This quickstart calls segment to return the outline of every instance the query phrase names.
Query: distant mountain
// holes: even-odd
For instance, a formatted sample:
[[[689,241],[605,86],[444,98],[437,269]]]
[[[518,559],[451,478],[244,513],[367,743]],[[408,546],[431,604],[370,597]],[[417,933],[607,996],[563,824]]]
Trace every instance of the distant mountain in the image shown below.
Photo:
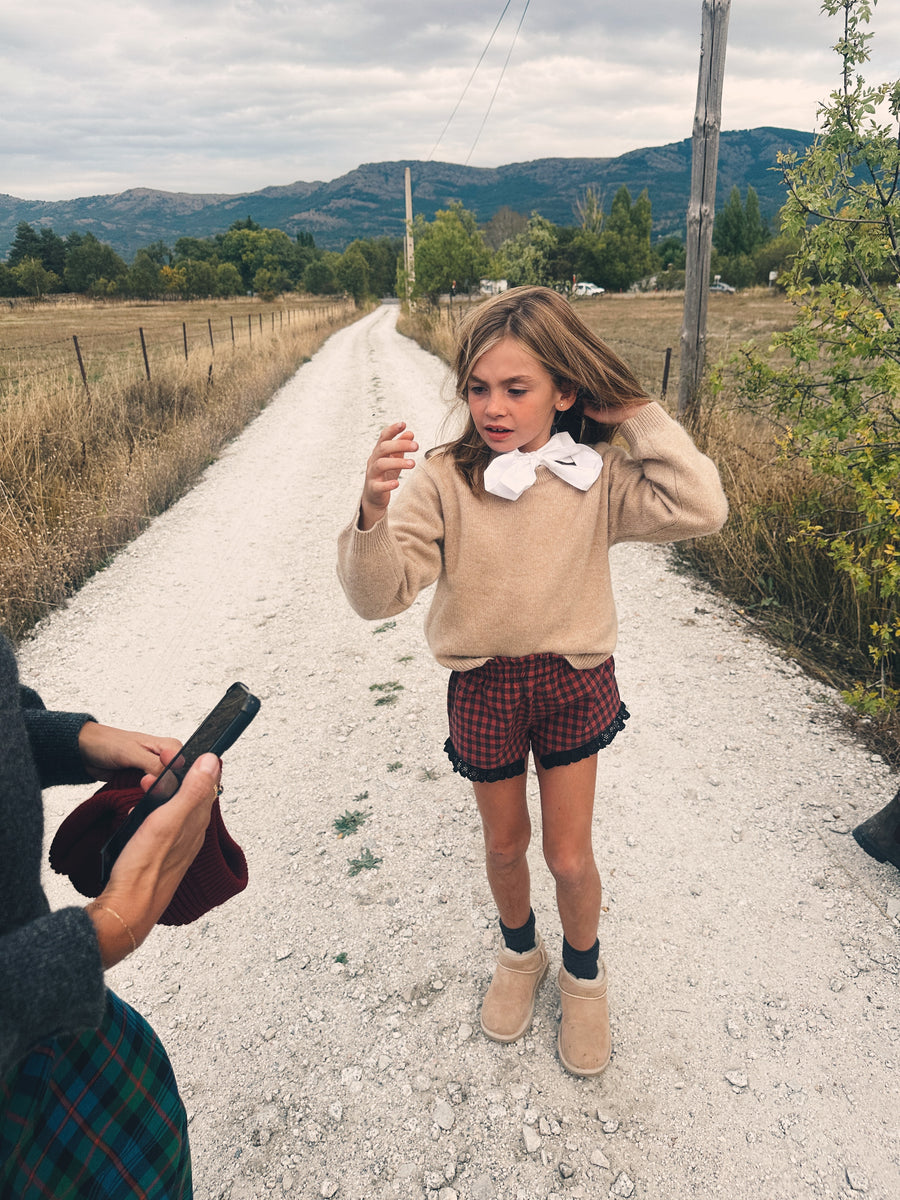
[[[308,230],[321,248],[340,249],[357,237],[402,236],[404,221],[404,168],[410,166],[414,209],[429,220],[451,200],[459,200],[484,223],[503,205],[527,215],[536,211],[558,224],[576,224],[575,205],[589,185],[603,196],[607,209],[615,192],[625,184],[634,198],[646,187],[651,196],[654,238],[673,233],[683,237],[690,188],[691,138],[675,143],[633,151],[614,158],[547,158],[493,168],[479,168],[416,160],[365,164],[332,182],[299,182],[240,194],[187,194],[140,188],[114,194],[45,203],[0,194],[0,256],[6,256],[18,223],[24,220],[36,228],[48,226],[63,237],[72,231],[91,232],[130,260],[136,250],[160,238],[170,246],[181,236],[206,237],[225,230],[236,220],[250,216],[263,227],[283,229],[292,236]],[[724,204],[734,184],[744,193],[749,184],[757,190],[763,217],[772,219],[784,201],[784,187],[775,162],[779,150],[805,151],[814,135],[794,130],[765,127],[742,131],[724,131],[720,136],[717,206]]]

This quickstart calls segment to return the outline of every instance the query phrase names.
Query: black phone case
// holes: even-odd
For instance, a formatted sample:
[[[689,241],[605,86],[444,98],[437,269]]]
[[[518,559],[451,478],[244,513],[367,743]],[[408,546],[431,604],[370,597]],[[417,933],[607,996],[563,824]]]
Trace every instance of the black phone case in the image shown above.
[[[191,755],[191,764],[203,753],[209,752],[221,757],[233,744],[254,718],[260,707],[260,702],[242,683],[234,683],[226,692],[224,696],[183,746],[182,753]],[[119,828],[102,848],[100,865],[102,886],[106,886],[114,863],[126,844],[149,815],[172,797],[153,793],[158,783],[168,774],[174,774],[179,786],[190,766],[176,772],[167,766],[161,773]],[[210,741],[203,737],[204,728],[215,716],[217,709],[226,703],[234,694],[237,688],[243,695],[243,703],[241,708],[221,733]],[[202,744],[194,745],[199,738],[203,738]]]

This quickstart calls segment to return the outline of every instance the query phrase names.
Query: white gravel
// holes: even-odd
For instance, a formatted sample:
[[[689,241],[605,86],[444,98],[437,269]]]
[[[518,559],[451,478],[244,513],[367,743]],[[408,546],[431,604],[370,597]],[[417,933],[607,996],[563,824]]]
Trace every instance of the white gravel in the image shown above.
[[[424,599],[386,628],[356,618],[335,579],[335,537],[356,503],[364,463],[379,427],[400,416],[430,445],[442,415],[443,366],[394,332],[395,309],[386,306],[333,337],[189,494],[47,622],[21,650],[22,673],[55,707],[87,708],[106,721],[185,737],[230,681],[242,679],[264,699],[260,716],[226,759],[224,817],[250,860],[249,890],[192,927],[157,930],[136,956],[111,972],[110,985],[151,1019],[171,1054],[190,1115],[197,1197],[431,1197],[435,1200],[531,1200],[550,1197],[762,1200],[853,1197],[893,1200],[900,1194],[899,874],[858,851],[848,829],[887,802],[896,786],[883,762],[847,738],[835,717],[836,698],[749,633],[727,605],[673,570],[666,549],[624,546],[613,557],[621,622],[618,679],[633,720],[602,758],[594,836],[608,906],[599,933],[610,976],[614,1059],[598,1082],[569,1078],[556,1062],[556,972],[542,988],[531,1035],[509,1047],[490,1043],[478,1031],[478,1005],[491,970],[496,918],[484,877],[479,823],[468,785],[452,773],[443,755],[445,674],[423,645]],[[557,966],[561,940],[548,870],[534,853],[535,910]],[[69,808],[87,789],[58,789],[48,795],[48,837]],[[357,833],[340,841],[331,823],[349,808],[370,814]],[[396,703],[377,706],[373,684],[402,683]],[[350,877],[347,862],[367,848],[380,864]],[[67,880],[47,879],[54,905],[74,901]]]

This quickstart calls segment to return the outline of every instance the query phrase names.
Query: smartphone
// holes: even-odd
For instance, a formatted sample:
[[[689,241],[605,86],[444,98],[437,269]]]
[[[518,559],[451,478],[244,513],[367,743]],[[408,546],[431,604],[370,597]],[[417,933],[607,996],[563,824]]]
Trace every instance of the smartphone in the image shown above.
[[[208,752],[220,756],[233,744],[259,711],[260,702],[243,683],[237,682],[230,686],[222,698],[184,745],[178,754],[164,769],[118,829],[101,850],[101,881],[105,888],[114,863],[124,847],[150,813],[171,799],[180,786],[187,772],[199,756]]]

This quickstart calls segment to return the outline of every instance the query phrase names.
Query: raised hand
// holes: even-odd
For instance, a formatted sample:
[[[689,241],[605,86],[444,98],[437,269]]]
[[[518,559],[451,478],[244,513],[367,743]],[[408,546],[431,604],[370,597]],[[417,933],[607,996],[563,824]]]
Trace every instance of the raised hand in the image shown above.
[[[401,471],[413,468],[415,464],[413,459],[407,456],[419,449],[413,434],[403,422],[395,422],[382,431],[374,449],[367,462],[365,480],[360,508],[359,529],[370,530],[384,515],[389,504],[391,492],[398,487]]]

